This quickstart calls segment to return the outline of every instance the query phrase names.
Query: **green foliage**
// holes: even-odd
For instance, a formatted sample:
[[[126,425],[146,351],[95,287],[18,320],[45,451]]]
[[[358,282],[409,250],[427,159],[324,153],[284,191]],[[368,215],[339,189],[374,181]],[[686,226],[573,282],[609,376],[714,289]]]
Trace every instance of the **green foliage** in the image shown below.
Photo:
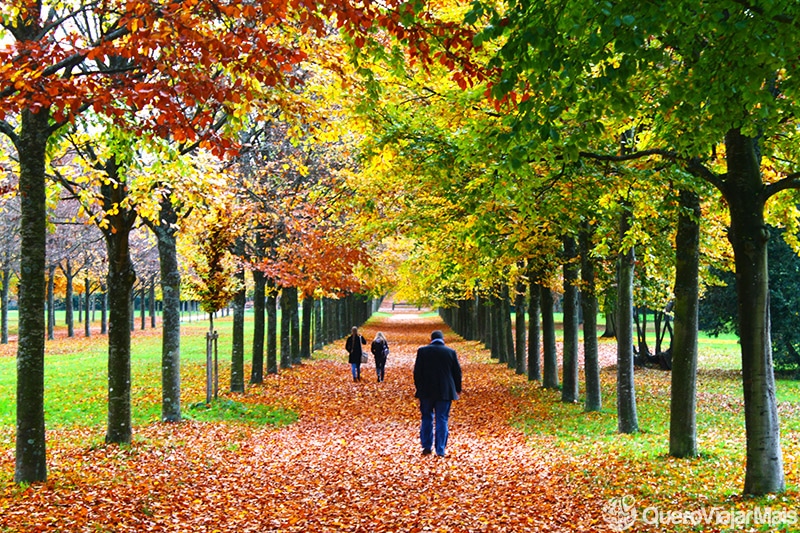
[[[770,292],[770,325],[774,367],[777,372],[797,378],[800,377],[800,307],[800,294],[796,291],[800,283],[800,259],[783,238],[783,230],[771,228],[771,237],[768,243]],[[738,334],[736,284],[735,275],[729,272],[717,271],[716,275],[724,285],[709,288],[700,305],[699,324],[700,329],[714,336],[724,333]]]

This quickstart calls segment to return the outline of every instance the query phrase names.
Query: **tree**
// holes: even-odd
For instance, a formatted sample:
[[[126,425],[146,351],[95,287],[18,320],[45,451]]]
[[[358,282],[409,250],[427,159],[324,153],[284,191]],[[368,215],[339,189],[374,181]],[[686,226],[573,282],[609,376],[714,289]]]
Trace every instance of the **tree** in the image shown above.
[[[735,257],[740,318],[747,446],[747,460],[744,493],[761,494],[783,491],[784,479],[768,324],[765,202],[780,192],[798,186],[794,148],[798,110],[796,100],[785,97],[796,91],[797,40],[792,38],[799,7],[791,3],[776,3],[765,6],[711,0],[700,5],[689,1],[660,5],[625,2],[612,5],[571,2],[556,6],[543,1],[530,4],[511,3],[502,13],[478,3],[466,19],[473,22],[487,14],[491,22],[481,40],[502,36],[503,43],[493,65],[503,68],[491,91],[495,97],[523,101],[517,131],[534,131],[562,147],[567,158],[576,158],[592,138],[604,130],[606,117],[635,117],[646,122],[652,131],[635,146],[636,158],[652,150],[680,161],[684,168],[720,190],[731,212],[731,238]],[[764,161],[778,163],[779,172],[770,176],[765,170]],[[563,138],[561,124],[581,125]],[[716,150],[724,160],[707,156]],[[736,61],[731,62],[731,50],[736,50]],[[531,34],[536,36],[536,46],[531,46]]]
[[[18,376],[17,481],[40,481],[46,478],[42,385],[44,344],[44,297],[45,173],[48,143],[61,128],[91,107],[125,123],[131,110],[136,114],[137,130],[180,141],[201,141],[221,154],[229,145],[220,136],[198,137],[215,120],[212,112],[197,109],[197,102],[214,102],[230,110],[235,102],[247,101],[263,87],[302,82],[287,68],[306,56],[289,38],[286,46],[275,28],[322,32],[327,21],[335,15],[338,25],[354,36],[372,25],[363,23],[379,17],[376,9],[353,9],[348,2],[329,2],[322,6],[290,6],[280,1],[263,7],[233,2],[222,7],[213,2],[202,1],[186,10],[181,2],[124,2],[51,4],[14,1],[2,10],[2,38],[12,43],[0,51],[0,64],[11,67],[0,69],[0,129],[13,143],[20,161],[22,279],[20,283],[20,339]],[[124,259],[109,253],[109,269],[122,269],[114,281],[133,278]],[[391,11],[379,21],[395,33],[406,32],[399,24],[401,11]],[[358,36],[354,44],[364,44],[364,36]],[[108,239],[116,253],[122,248]],[[118,168],[109,168],[109,175],[116,175]],[[254,74],[246,80],[241,74]]]
[[[0,195],[0,283],[3,287],[0,287],[0,344],[7,344],[9,340],[9,320],[8,316],[11,288],[12,274],[17,271],[19,258],[18,254],[19,240],[19,214],[18,199],[8,192]]]
[[[697,455],[696,410],[697,335],[698,327],[698,276],[700,225],[700,206],[699,195],[693,191],[685,190],[681,192],[681,204],[684,209],[679,218],[676,240],[675,306],[675,335],[672,365],[670,424],[670,455],[678,457],[689,457]]]

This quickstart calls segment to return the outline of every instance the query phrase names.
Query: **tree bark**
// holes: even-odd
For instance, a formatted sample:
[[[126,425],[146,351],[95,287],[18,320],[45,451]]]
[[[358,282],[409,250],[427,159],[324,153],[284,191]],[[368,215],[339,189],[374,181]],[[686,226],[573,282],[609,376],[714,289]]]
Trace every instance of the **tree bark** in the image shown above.
[[[500,297],[496,296],[492,296],[491,323],[492,330],[491,347],[492,357],[496,358],[501,363],[505,363],[505,344],[503,334],[502,305]]]
[[[253,305],[254,317],[254,329],[252,345],[252,365],[250,381],[251,384],[263,383],[264,363],[265,321],[266,300],[265,302],[266,281],[266,277],[262,271],[255,269],[252,273],[254,284],[254,301]]]
[[[180,343],[181,299],[180,301],[181,279],[177,258],[176,238],[178,217],[172,204],[171,195],[168,194],[161,198],[160,207],[159,223],[149,225],[157,237],[160,271],[160,280],[162,292],[162,341],[161,364],[162,394],[162,422],[178,422],[182,419],[181,408]]]
[[[602,335],[603,338],[616,338],[616,311],[617,307],[616,302],[617,293],[615,288],[609,287],[605,292],[603,310],[605,321],[605,327],[604,332]]]
[[[541,291],[542,337],[543,335],[543,388],[558,389],[559,385],[558,363],[556,345],[556,339],[554,313],[554,301],[551,290],[549,288],[542,286]]]
[[[301,346],[301,358],[309,359],[311,357],[312,341],[311,329],[312,327],[312,315],[314,300],[312,296],[304,296],[302,302],[302,323]]]
[[[520,279],[516,284],[515,293],[515,300],[516,322],[515,326],[516,368],[516,373],[521,375],[526,373],[526,349],[527,345],[526,316],[526,287],[524,280]]]
[[[602,410],[602,402],[598,353],[597,328],[597,302],[595,280],[594,260],[590,256],[591,249],[592,229],[588,223],[584,223],[579,239],[579,243],[581,262],[581,273],[582,287],[580,300],[583,317],[583,337],[586,396],[584,410],[588,412],[598,411]]]
[[[564,285],[563,308],[563,377],[561,401],[565,403],[576,403],[579,399],[578,344],[579,335],[578,312],[578,291],[577,287],[578,275],[577,250],[575,239],[568,235],[563,238],[565,264],[563,268]]]
[[[70,338],[74,337],[74,295],[73,280],[74,274],[71,267],[71,262],[69,258],[67,258],[61,268],[66,280],[65,297],[65,321],[67,328],[67,336]]]
[[[11,269],[7,267],[2,270],[2,291],[0,294],[0,344],[8,344],[9,340],[8,309],[9,301],[9,286],[11,274]]]
[[[142,331],[146,329],[146,298],[147,290],[144,280],[142,282],[140,292],[140,304],[139,308],[140,320],[140,328]]]
[[[21,112],[21,131],[16,143],[20,166],[19,189],[21,217],[20,228],[20,274],[18,304],[19,315],[17,357],[16,433],[15,483],[45,481],[47,476],[44,407],[45,280],[46,229],[45,178],[46,145],[50,134],[49,109],[45,108],[35,113],[27,109]]]
[[[324,333],[322,315],[322,301],[319,299],[314,299],[314,317],[313,340],[313,346],[314,350],[321,349],[324,345]]]
[[[638,432],[638,418],[636,404],[634,376],[633,337],[633,289],[635,254],[632,248],[621,251],[618,258],[617,334],[618,359],[617,372],[617,398],[618,432],[626,434]],[[629,205],[624,205],[624,211],[621,216],[619,236],[621,243],[630,227],[630,209]]]
[[[675,457],[692,457],[698,455],[696,417],[696,388],[698,345],[698,291],[699,245],[700,231],[699,222],[701,214],[699,197],[696,193],[683,189],[680,193],[680,209],[675,240],[676,244],[676,257],[674,321],[674,332],[672,348],[671,397],[669,453]]]
[[[507,284],[504,284],[502,302],[502,319],[503,327],[502,340],[505,346],[506,364],[511,369],[516,368],[513,326],[511,318],[510,292]]]
[[[56,268],[56,264],[50,264],[47,269],[48,274],[47,279],[47,339],[54,340],[55,314],[55,310],[54,306],[55,302],[54,293],[54,279]]]
[[[742,371],[744,394],[747,457],[744,494],[759,495],[784,491],[785,484],[771,349],[767,257],[768,232],[764,221],[765,198],[755,140],[742,135],[739,130],[731,130],[726,135],[727,174],[722,192],[728,202],[731,218],[730,240],[733,246],[736,270],[739,330],[742,355]]]
[[[267,374],[278,374],[277,349],[277,290],[273,279],[267,278],[267,297],[266,302],[267,324]]]
[[[291,346],[291,310],[288,308],[290,304],[287,295],[288,288],[283,288],[281,291],[280,306],[281,320],[280,343],[280,368],[287,369],[292,367]]]
[[[232,302],[233,308],[233,328],[232,343],[231,366],[230,389],[232,393],[245,393],[244,374],[244,321],[246,298],[246,292],[245,273],[243,268],[239,268],[235,275],[239,281],[240,287],[235,294]]]
[[[541,308],[540,287],[536,282],[530,280],[529,287],[529,293],[528,318],[529,322],[528,347],[528,381],[541,381],[542,377],[541,373],[540,356],[541,347],[540,336],[540,312]]]
[[[136,274],[130,257],[129,242],[130,231],[136,218],[136,211],[121,208],[127,193],[127,188],[119,182],[118,165],[113,157],[106,163],[105,170],[110,182],[101,186],[104,211],[114,215],[106,215],[110,225],[103,230],[107,248],[108,262],[107,284],[108,288],[109,318],[108,341],[109,345],[108,376],[108,425],[105,439],[107,443],[130,443],[132,434],[131,421],[131,377],[130,350],[132,311],[132,289],[136,279]]]
[[[153,329],[157,327],[156,312],[155,287],[155,279],[151,278],[149,285],[149,292],[148,299],[149,307],[148,312],[150,319],[150,324]]]
[[[298,290],[294,287],[289,287],[287,294],[289,298],[288,307],[290,314],[290,332],[291,352],[292,364],[301,364],[300,343],[300,325],[298,307]]]
[[[101,301],[101,334],[106,335],[108,332],[108,292],[107,287],[103,286],[103,297]]]
[[[84,280],[84,305],[85,309],[84,332],[86,338],[89,338],[91,335],[91,323],[89,311],[91,295],[91,282],[87,276]]]

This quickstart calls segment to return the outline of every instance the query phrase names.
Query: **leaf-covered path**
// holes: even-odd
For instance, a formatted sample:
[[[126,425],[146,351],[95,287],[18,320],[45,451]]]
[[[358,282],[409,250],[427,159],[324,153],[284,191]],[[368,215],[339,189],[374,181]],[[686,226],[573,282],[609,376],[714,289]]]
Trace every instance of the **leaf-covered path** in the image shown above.
[[[430,330],[443,327],[439,319],[397,314],[372,321],[361,330],[370,341],[378,330],[385,332],[392,348],[384,382],[377,384],[371,362],[362,369],[363,382],[353,383],[342,346],[327,346],[321,359],[305,363],[249,389],[246,400],[282,404],[300,412],[299,422],[279,430],[193,422],[137,428],[137,440],[129,449],[112,446],[87,447],[79,431],[50,451],[50,481],[42,486],[12,489],[4,483],[0,531],[185,531],[198,532],[357,531],[362,532],[605,531],[598,502],[584,498],[565,484],[563,475],[528,443],[522,433],[509,425],[518,399],[510,392],[510,383],[516,379],[504,365],[489,364],[478,342],[465,342],[446,331],[446,341],[458,351],[464,374],[464,394],[453,406],[447,457],[421,456],[418,440],[418,410],[413,394],[412,369],[416,347],[427,342]],[[24,493],[9,497],[13,489]]]

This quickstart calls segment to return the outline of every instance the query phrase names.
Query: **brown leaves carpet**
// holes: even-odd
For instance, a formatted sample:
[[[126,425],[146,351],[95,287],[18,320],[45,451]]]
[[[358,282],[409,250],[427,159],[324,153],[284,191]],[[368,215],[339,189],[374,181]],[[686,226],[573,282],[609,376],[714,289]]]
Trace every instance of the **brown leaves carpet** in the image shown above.
[[[21,488],[4,478],[0,492],[0,531],[159,532],[466,532],[607,531],[598,503],[578,496],[546,453],[539,453],[510,422],[519,399],[509,392],[509,380],[518,379],[506,366],[490,362],[480,343],[462,341],[443,327],[439,319],[400,313],[372,321],[361,330],[369,342],[380,329],[392,346],[384,383],[376,383],[373,360],[362,368],[362,383],[353,383],[341,343],[327,347],[312,360],[268,378],[263,385],[251,386],[240,401],[267,402],[297,409],[300,421],[283,429],[193,422],[137,427],[133,446],[86,445],[87,441],[98,442],[98,436],[61,432],[56,443],[48,442],[49,482]],[[418,407],[413,395],[412,368],[417,346],[427,343],[431,329],[444,328],[447,342],[458,351],[464,374],[463,398],[453,404],[447,457],[422,456],[418,438]],[[13,458],[3,454],[4,472]]]

